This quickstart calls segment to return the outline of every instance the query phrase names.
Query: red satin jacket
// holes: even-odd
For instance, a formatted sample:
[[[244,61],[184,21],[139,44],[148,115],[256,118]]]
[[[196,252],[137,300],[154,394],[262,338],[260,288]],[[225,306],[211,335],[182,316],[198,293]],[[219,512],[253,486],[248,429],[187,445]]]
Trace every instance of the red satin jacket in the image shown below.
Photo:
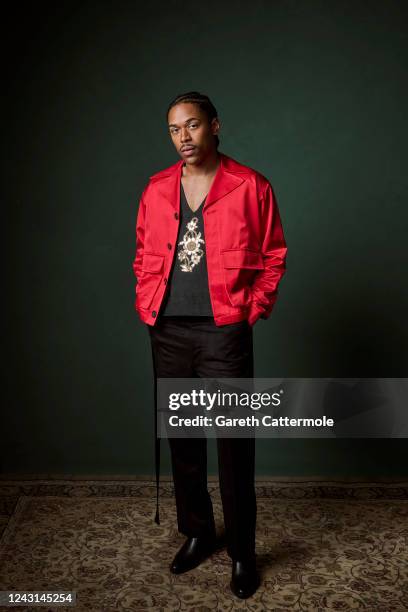
[[[209,289],[215,324],[219,326],[247,319],[251,326],[260,318],[268,319],[278,294],[278,285],[286,269],[285,264],[287,250],[277,204],[270,182],[259,172],[239,163],[225,154],[220,153],[220,163],[202,209]],[[141,196],[136,220],[136,253],[133,263],[133,269],[137,280],[135,307],[141,320],[145,323],[153,326],[157,319],[164,296],[176,250],[179,225],[180,201],[180,187],[183,162],[181,158],[177,163],[151,176]]]

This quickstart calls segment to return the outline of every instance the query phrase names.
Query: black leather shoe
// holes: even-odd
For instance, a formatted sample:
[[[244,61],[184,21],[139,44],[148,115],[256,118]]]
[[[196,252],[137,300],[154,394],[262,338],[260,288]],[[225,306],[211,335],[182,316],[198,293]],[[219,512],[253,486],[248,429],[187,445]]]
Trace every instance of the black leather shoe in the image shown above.
[[[179,574],[190,570],[196,567],[215,551],[216,547],[216,537],[202,536],[198,537],[188,537],[174,558],[170,566],[170,571],[175,574]]]
[[[256,569],[256,560],[248,561],[232,560],[232,576],[230,584],[230,587],[233,593],[238,597],[244,599],[253,595],[259,586],[260,582],[259,576]]]

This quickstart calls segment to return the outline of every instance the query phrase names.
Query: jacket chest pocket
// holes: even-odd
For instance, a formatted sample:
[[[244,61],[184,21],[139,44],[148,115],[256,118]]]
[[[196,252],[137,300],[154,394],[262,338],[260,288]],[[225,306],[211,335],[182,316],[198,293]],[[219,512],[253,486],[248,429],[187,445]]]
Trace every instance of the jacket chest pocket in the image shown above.
[[[145,252],[143,256],[141,274],[136,287],[136,302],[138,306],[145,309],[149,308],[158,289],[163,276],[164,259],[164,255],[149,252]]]
[[[264,266],[262,254],[258,251],[242,248],[244,249],[229,249],[221,251],[222,263],[224,275],[225,285],[228,297],[232,305],[238,307],[248,305],[251,297],[251,292],[250,287],[259,271],[264,269]]]

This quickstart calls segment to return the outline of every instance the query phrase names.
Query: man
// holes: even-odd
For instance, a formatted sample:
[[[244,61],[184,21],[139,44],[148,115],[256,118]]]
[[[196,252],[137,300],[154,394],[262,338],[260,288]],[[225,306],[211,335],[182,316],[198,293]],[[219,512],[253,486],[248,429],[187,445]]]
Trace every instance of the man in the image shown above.
[[[286,246],[277,205],[270,183],[263,175],[218,151],[220,125],[216,110],[208,97],[196,91],[177,96],[169,105],[166,118],[171,139],[182,160],[151,177],[142,194],[137,215],[136,232],[136,255],[132,266],[137,280],[135,308],[150,333],[157,402],[157,377],[238,377],[253,378],[253,326],[259,318],[268,319],[277,298],[277,287],[285,271]],[[241,599],[251,596],[259,585],[255,549],[256,502],[254,480],[255,438],[217,438],[219,476],[228,554],[232,560],[231,591]],[[212,503],[207,488],[207,438],[169,438],[179,531],[188,537],[170,565],[172,573],[185,572],[197,566],[216,549],[216,537]],[[159,440],[156,436],[157,524],[158,519],[158,486]]]

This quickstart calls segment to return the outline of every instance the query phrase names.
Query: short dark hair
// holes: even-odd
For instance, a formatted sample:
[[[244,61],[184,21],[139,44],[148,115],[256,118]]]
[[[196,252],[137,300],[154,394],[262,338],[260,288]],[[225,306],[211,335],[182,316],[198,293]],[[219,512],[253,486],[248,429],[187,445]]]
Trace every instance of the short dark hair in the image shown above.
[[[186,93],[177,95],[172,101],[169,105],[167,111],[166,116],[166,120],[168,119],[168,115],[171,108],[176,105],[180,103],[193,103],[198,105],[207,115],[210,124],[213,118],[218,118],[217,110],[211,101],[209,97],[196,91],[191,91]],[[215,135],[216,149],[219,145],[219,139],[218,135]]]

